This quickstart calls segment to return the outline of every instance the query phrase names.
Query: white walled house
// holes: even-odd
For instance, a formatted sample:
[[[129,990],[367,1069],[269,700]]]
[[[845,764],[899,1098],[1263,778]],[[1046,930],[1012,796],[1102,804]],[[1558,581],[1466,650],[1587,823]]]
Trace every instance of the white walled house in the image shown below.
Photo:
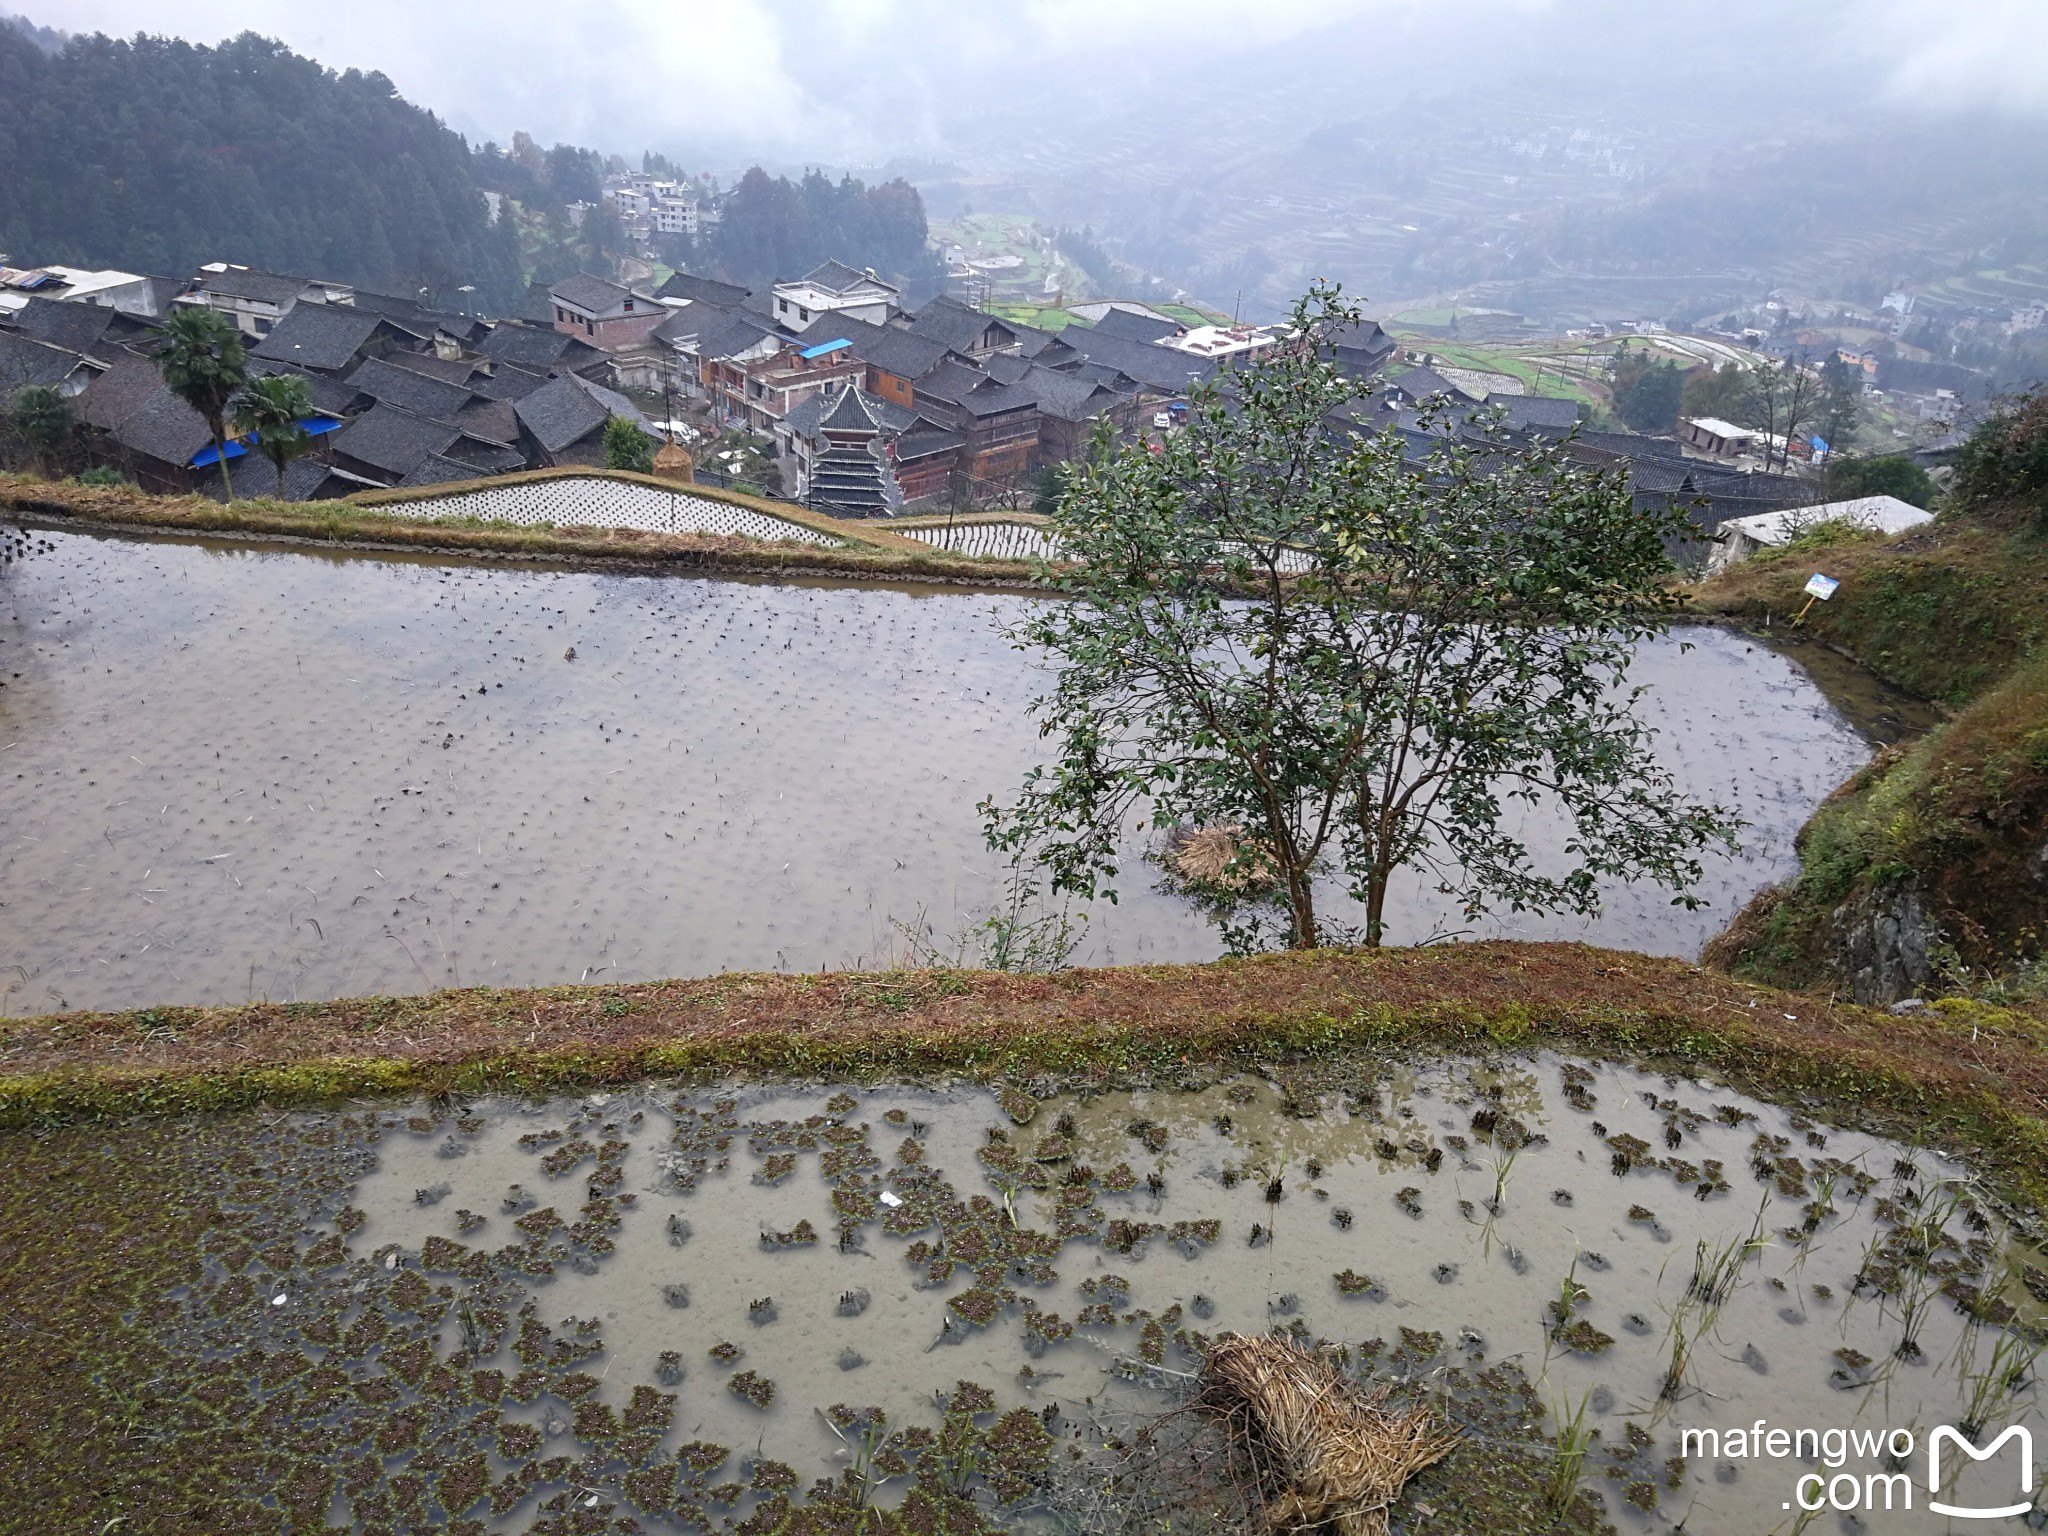
[[[885,325],[895,312],[900,290],[878,278],[872,271],[861,272],[837,261],[828,261],[802,278],[777,282],[773,288],[773,318],[782,325],[801,331],[824,313],[843,314],[876,325]]]

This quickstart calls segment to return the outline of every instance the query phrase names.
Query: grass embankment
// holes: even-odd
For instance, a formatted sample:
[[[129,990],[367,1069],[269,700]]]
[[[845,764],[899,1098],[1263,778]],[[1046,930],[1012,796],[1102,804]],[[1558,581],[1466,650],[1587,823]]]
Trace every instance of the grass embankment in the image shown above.
[[[1937,959],[1957,977],[2021,974],[2038,967],[2048,919],[2048,545],[2048,529],[2037,517],[1947,514],[1928,527],[1891,540],[1857,538],[1767,554],[1693,589],[1699,609],[1759,624],[1783,625],[1806,602],[1800,588],[1815,569],[1842,581],[1833,601],[1814,605],[1801,627],[1851,654],[1887,680],[1952,709],[1952,720],[1914,743],[1887,751],[1830,797],[1800,834],[1801,872],[1785,885],[1761,895],[1709,951],[1709,959],[1743,977],[1787,985],[1839,984],[1848,977],[1848,933],[1877,912],[1919,911],[1933,927]]]
[[[1374,953],[1283,954],[1207,965],[1083,970],[1035,978],[962,971],[733,976],[610,987],[453,991],[417,997],[61,1016],[0,1022],[0,1126],[20,1128],[83,1119],[313,1104],[377,1094],[457,1095],[578,1090],[658,1076],[700,1081],[733,1075],[857,1081],[933,1077],[1187,1080],[1243,1070],[1366,1070],[1395,1053],[1447,1054],[1545,1048],[1721,1075],[1742,1088],[1855,1124],[1961,1150],[2027,1209],[2048,1208],[2048,1022],[2031,1013],[1959,1002],[1911,1019],[1769,990],[1679,962],[1571,945],[1494,942]]]
[[[866,522],[837,519],[715,487],[687,486],[627,472],[577,468],[533,471],[440,487],[372,493],[340,500],[288,504],[257,496],[226,504],[199,496],[158,496],[130,487],[101,487],[0,473],[0,508],[111,530],[213,535],[367,548],[441,552],[487,558],[595,562],[657,569],[1006,585],[1028,582],[1030,568],[1022,562],[952,555]],[[391,504],[449,500],[494,487],[592,476],[659,487],[753,510],[848,541],[841,547],[762,541],[717,534],[666,534],[627,529],[515,526],[459,516],[428,518],[387,511]]]

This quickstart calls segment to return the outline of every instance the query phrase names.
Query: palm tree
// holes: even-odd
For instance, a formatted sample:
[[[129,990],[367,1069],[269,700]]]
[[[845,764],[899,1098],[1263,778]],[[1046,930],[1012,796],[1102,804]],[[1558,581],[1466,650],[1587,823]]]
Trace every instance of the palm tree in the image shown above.
[[[156,357],[166,386],[204,419],[214,440],[229,501],[234,495],[227,462],[225,414],[231,401],[247,383],[246,351],[241,335],[231,321],[204,306],[180,306],[164,323]]]
[[[313,410],[307,381],[299,376],[281,374],[251,380],[236,399],[232,425],[238,433],[254,433],[257,448],[276,470],[278,498],[283,500],[285,471],[290,463],[312,449],[312,438],[300,423]]]

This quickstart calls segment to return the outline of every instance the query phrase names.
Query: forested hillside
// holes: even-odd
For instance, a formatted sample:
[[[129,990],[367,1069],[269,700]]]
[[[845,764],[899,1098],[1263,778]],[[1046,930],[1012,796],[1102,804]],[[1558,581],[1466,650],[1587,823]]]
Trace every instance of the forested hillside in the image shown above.
[[[52,56],[15,27],[0,27],[0,249],[17,261],[105,266],[178,276],[211,259],[350,281],[377,290],[412,295],[424,286],[439,303],[457,304],[456,289],[470,283],[485,306],[511,306],[523,287],[516,235],[510,224],[492,226],[463,138],[403,99],[381,73],[335,72],[251,33],[211,48],[165,38],[76,36]]]
[[[699,259],[731,281],[757,286],[779,277],[797,276],[832,258],[859,267],[868,267],[904,288],[911,303],[936,291],[943,270],[927,244],[927,221],[920,193],[901,178],[870,187],[850,176],[836,181],[815,170],[796,183],[753,167],[728,196],[722,216]]]

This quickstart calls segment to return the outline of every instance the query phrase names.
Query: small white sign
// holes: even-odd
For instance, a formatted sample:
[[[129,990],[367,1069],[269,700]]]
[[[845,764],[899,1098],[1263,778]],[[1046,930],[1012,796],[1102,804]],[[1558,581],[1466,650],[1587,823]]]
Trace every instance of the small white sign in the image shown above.
[[[1819,573],[1814,573],[1805,584],[1804,591],[1815,598],[1824,601],[1830,599],[1839,586],[1838,580]]]

